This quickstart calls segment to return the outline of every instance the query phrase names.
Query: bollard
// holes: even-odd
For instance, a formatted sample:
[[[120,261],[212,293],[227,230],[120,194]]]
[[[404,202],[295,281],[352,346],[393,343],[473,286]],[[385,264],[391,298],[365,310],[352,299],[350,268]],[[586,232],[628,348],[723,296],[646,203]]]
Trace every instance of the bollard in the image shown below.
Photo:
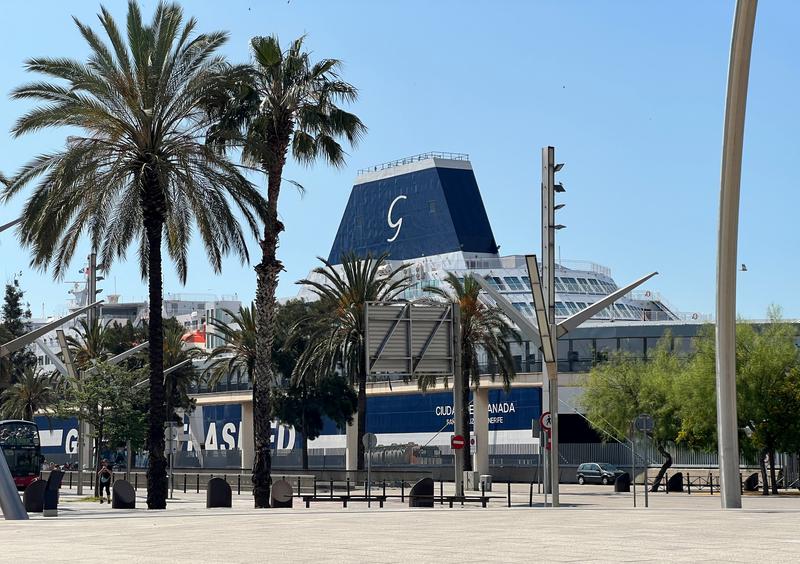
[[[709,471],[708,480],[710,495],[713,495],[713,477],[711,473]]]
[[[741,472],[739,473],[740,483],[740,493],[744,494],[744,486]]]
[[[237,477],[237,495],[241,495],[241,475],[240,473]]]
[[[509,480],[507,483],[507,505],[510,509],[511,505],[511,484]]]
[[[481,494],[483,498],[485,495],[485,482],[483,481],[481,481]]]
[[[332,478],[330,481],[330,498],[333,499],[333,495],[334,483]],[[349,491],[348,493],[348,498],[349,496]]]
[[[69,475],[69,487],[71,490],[72,486],[72,472],[70,472]]]
[[[667,485],[669,480],[668,472],[665,472],[664,477],[665,493],[667,494],[669,493],[669,489]]]
[[[183,493],[186,493],[187,489],[187,474],[184,474],[183,485]]]
[[[297,481],[297,494],[300,495],[301,493],[301,480],[300,476],[298,476]]]
[[[382,486],[382,494],[384,498],[386,495],[386,482],[384,478]]]
[[[350,497],[350,479],[349,474],[346,478],[346,488],[347,496]]]
[[[139,489],[138,488],[138,474],[135,474],[134,489],[135,490]]]
[[[401,503],[404,503],[404,480],[401,480]]]
[[[199,487],[200,483],[200,480],[199,473],[197,474],[196,489],[196,493],[199,493],[200,489]]]
[[[313,481],[313,496],[316,497],[317,497],[317,479],[315,474]]]
[[[687,494],[690,495],[691,495],[691,482],[689,474],[687,472]]]
[[[440,478],[440,505],[443,505],[443,482]]]
[[[529,502],[529,507],[532,507],[533,497],[533,482],[530,483]]]

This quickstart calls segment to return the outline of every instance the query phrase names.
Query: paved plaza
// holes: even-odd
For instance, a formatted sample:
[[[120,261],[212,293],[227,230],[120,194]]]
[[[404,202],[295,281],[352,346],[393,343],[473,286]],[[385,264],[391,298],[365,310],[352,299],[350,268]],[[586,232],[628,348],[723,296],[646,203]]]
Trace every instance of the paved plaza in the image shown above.
[[[235,496],[232,509],[205,509],[205,494],[177,494],[165,512],[111,510],[107,505],[78,501],[76,496],[64,493],[58,518],[33,517],[29,522],[0,522],[4,562],[50,561],[63,562],[86,562],[93,559],[133,562],[485,562],[573,561],[580,562],[678,561],[687,562],[800,562],[800,496],[788,494],[777,497],[745,496],[743,511],[721,511],[717,494],[651,494],[650,507],[633,509],[631,494],[613,494],[610,489],[597,486],[563,486],[562,509],[528,507],[529,488],[515,486],[510,510],[505,499],[494,501],[487,510],[476,506],[411,510],[398,500],[389,501],[383,509],[355,503],[346,509],[335,503],[316,503],[309,510],[296,500],[294,509],[253,510],[250,496]],[[145,498],[139,495],[136,506],[145,508]],[[534,495],[534,505],[541,505],[542,495]]]

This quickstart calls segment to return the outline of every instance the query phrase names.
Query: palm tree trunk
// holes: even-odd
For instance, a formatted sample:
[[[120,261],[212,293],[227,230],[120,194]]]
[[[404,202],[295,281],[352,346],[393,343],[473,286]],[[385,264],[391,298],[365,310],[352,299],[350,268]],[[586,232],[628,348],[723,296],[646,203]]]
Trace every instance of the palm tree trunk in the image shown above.
[[[768,479],[766,466],[765,459],[767,455],[767,449],[760,450],[760,456],[759,463],[762,476],[763,487],[762,492],[763,495],[769,495],[769,483]]]
[[[149,454],[147,477],[148,484],[147,497],[147,509],[165,509],[168,490],[167,471],[167,463],[164,451],[165,396],[163,368],[162,273],[161,246],[162,240],[163,195],[159,192],[154,198],[155,190],[150,190],[144,199],[143,211],[146,235],[148,240],[148,285],[149,297],[148,346],[149,362],[150,406],[149,404],[147,447]]]
[[[271,466],[271,413],[269,393],[273,381],[272,366],[272,349],[274,337],[275,307],[275,294],[282,265],[276,256],[280,233],[283,229],[283,225],[278,218],[277,207],[284,157],[274,166],[264,166],[268,176],[267,216],[265,221],[264,236],[260,244],[262,251],[262,260],[255,268],[257,275],[257,284],[255,304],[256,330],[256,357],[253,390],[253,411],[255,454],[252,477],[254,502],[256,508],[266,508],[270,506]],[[281,154],[285,156],[285,149]]]
[[[461,399],[462,421],[465,437],[465,443],[462,451],[464,459],[464,463],[463,467],[464,471],[472,471],[473,467],[472,461],[470,441],[471,432],[470,431],[470,420],[471,420],[469,407],[470,387],[470,372],[468,367],[467,369],[466,359],[462,357],[462,373],[462,395]]]
[[[777,495],[779,494],[778,487],[778,483],[776,474],[775,461],[775,452],[774,448],[771,448],[768,453],[770,469],[770,475],[772,486],[772,494]]]
[[[367,399],[366,388],[366,382],[367,378],[365,365],[363,366],[359,375],[358,382],[357,407],[357,423],[358,427],[357,438],[357,470],[363,470],[366,468],[365,463],[365,450],[363,438],[366,432]]]

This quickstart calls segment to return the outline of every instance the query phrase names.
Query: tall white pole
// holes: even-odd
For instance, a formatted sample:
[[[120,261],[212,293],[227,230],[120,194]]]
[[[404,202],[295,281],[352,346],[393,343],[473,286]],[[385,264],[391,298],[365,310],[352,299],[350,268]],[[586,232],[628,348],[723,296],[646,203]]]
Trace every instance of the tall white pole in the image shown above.
[[[744,127],[751,51],[757,4],[757,0],[737,0],[731,43],[722,151],[719,228],[718,239],[716,325],[716,355],[717,414],[721,501],[722,508],[741,508],[741,496],[739,472],[739,456],[736,399],[736,357],[735,344],[737,249],[740,185]]]

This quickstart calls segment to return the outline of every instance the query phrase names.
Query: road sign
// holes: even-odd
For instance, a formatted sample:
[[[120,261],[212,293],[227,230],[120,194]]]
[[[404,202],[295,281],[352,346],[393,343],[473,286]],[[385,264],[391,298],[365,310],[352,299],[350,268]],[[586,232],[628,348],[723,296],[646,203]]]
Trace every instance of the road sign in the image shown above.
[[[373,433],[365,433],[362,439],[362,443],[367,450],[373,450],[377,445],[377,436]]]
[[[465,438],[461,435],[453,435],[451,438],[451,448],[457,450],[464,448],[465,444]]]
[[[654,421],[653,417],[648,414],[639,414],[634,421],[634,425],[637,430],[641,432],[648,433],[653,431],[654,427]]]
[[[548,411],[542,413],[540,417],[539,422],[540,426],[547,432],[551,431],[552,425],[552,418],[551,413]]]

